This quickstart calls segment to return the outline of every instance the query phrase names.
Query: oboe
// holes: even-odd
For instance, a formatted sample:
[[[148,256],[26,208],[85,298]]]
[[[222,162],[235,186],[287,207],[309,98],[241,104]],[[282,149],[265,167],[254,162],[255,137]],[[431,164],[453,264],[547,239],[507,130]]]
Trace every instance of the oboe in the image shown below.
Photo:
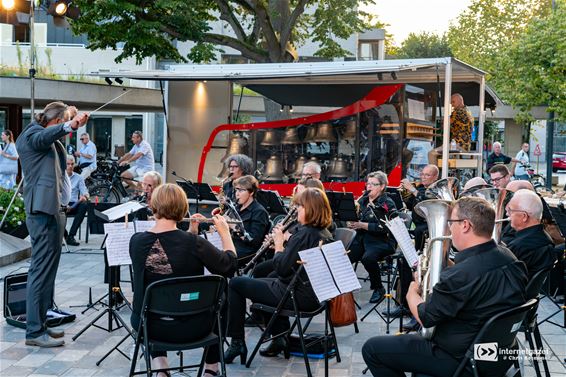
[[[241,274],[244,274],[254,267],[258,260],[266,253],[268,249],[272,247],[274,243],[273,238],[271,233],[264,241],[254,256],[244,267]],[[294,205],[289,211],[285,218],[281,221],[282,227],[282,232],[286,231],[296,222],[297,218],[297,209]]]

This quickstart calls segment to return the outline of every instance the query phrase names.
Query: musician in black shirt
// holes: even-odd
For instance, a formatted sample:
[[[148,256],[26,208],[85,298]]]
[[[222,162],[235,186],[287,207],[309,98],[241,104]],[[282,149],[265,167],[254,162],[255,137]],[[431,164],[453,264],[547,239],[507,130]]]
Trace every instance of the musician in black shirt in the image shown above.
[[[229,199],[233,202],[236,202],[236,198],[235,193],[233,186],[233,182],[237,179],[243,176],[252,174],[253,170],[253,161],[247,156],[243,154],[236,154],[230,156],[225,162],[227,170],[229,171],[229,175],[227,181],[223,184],[222,189],[224,197]],[[220,198],[221,202],[224,198]]]
[[[274,229],[273,233],[275,254],[273,258],[273,267],[278,277],[262,278],[253,278],[245,276],[241,276],[231,279],[229,286],[229,296],[228,336],[232,337],[231,346],[226,350],[224,358],[227,363],[231,363],[236,357],[240,356],[240,361],[244,365],[247,355],[247,349],[245,341],[244,322],[246,307],[246,298],[257,303],[262,303],[272,306],[277,306],[284,295],[291,280],[300,266],[296,263],[300,258],[297,252],[317,246],[321,240],[329,241],[333,238],[327,229],[332,221],[332,211],[326,195],[322,190],[314,188],[307,188],[297,197],[295,202],[298,212],[298,221],[301,225],[284,246],[284,236],[279,226]],[[299,281],[295,287],[295,298],[300,310],[307,311],[316,310],[320,305],[304,270],[299,274]],[[260,351],[261,356],[276,356],[286,348],[286,341],[282,338],[276,338],[267,348]],[[285,317],[278,317],[272,329],[272,334],[278,334],[289,328],[289,319]],[[288,309],[294,308],[291,300],[287,300],[284,307]]]
[[[269,214],[261,204],[254,199],[259,186],[257,179],[251,175],[247,175],[236,179],[233,183],[237,204],[237,210],[240,217],[243,222],[243,229],[235,225],[231,225],[233,232],[233,238],[239,258],[248,256],[256,252],[261,245],[270,227]]]
[[[526,264],[529,280],[538,271],[552,267],[555,261],[554,246],[551,239],[547,236],[541,223],[543,208],[541,200],[536,193],[525,189],[520,189],[514,195],[506,207],[506,211],[510,221],[510,225],[516,232],[514,236],[507,245],[517,258]]]
[[[351,262],[361,261],[369,275],[371,287],[374,291],[370,299],[370,303],[376,303],[381,300],[385,293],[381,278],[379,263],[385,257],[394,253],[395,249],[395,240],[389,233],[383,222],[396,215],[396,207],[394,201],[388,197],[385,190],[388,183],[387,177],[381,170],[368,174],[366,185],[367,193],[358,200],[360,221],[354,222],[348,222],[348,227],[356,231],[356,236],[351,246],[351,251],[348,255]]]
[[[495,212],[486,200],[473,197],[464,197],[455,202],[448,221],[452,236],[453,247],[459,251],[456,256],[454,265],[446,268],[441,272],[439,281],[434,287],[426,302],[422,300],[418,283],[412,281],[407,297],[410,309],[417,321],[427,328],[436,326],[432,339],[428,340],[419,335],[381,336],[369,339],[363,346],[362,353],[365,360],[374,376],[405,376],[405,372],[414,372],[437,376],[452,376],[469,346],[485,322],[496,314],[524,303],[527,280],[525,264],[521,262],[506,248],[498,247],[491,238],[495,217]]]
[[[184,192],[179,186],[171,184],[164,184],[153,191],[151,203],[152,210],[156,220],[155,226],[148,231],[134,234],[130,241],[129,251],[132,260],[134,293],[131,320],[132,327],[137,330],[139,326],[143,300],[145,292],[147,286],[156,281],[174,277],[202,275],[205,267],[212,273],[223,275],[230,275],[236,268],[236,257],[235,250],[226,221],[220,216],[214,216],[214,225],[220,236],[224,251],[219,250],[206,240],[196,235],[198,231],[198,223],[191,223],[191,234],[177,229],[177,224],[186,214],[188,209],[187,198]],[[205,375],[214,375],[218,370],[219,353],[218,346],[211,346],[207,354]],[[161,369],[168,368],[166,352],[150,351],[152,358],[152,365],[154,369]],[[161,334],[166,341],[174,342],[181,334],[173,333]],[[157,377],[164,377],[166,373],[160,372]],[[198,214],[194,217],[204,217]]]

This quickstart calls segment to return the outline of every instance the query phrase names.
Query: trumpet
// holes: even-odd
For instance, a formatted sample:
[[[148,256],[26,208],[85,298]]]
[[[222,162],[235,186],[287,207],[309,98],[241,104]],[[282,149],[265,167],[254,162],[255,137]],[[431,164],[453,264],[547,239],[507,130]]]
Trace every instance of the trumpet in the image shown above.
[[[410,198],[413,194],[401,184],[397,189],[398,190],[400,194],[402,199],[404,202]],[[423,184],[419,181],[415,181],[413,182],[409,182],[412,183],[416,188]]]

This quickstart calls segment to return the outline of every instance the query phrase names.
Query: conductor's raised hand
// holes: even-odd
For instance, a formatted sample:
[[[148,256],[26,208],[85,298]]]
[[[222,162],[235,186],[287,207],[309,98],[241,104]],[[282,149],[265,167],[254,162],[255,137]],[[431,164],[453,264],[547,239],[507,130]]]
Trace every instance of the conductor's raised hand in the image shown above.
[[[81,113],[72,118],[71,123],[71,127],[73,130],[77,130],[78,128],[83,126],[88,122],[89,114],[87,113]]]

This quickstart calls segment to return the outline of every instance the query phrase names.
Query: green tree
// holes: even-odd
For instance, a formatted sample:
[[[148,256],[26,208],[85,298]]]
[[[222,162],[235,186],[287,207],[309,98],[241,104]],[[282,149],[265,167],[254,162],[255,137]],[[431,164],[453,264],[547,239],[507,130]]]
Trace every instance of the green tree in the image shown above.
[[[168,59],[178,62],[206,62],[214,59],[214,53],[224,47],[230,47],[240,52],[242,56],[256,62],[291,62],[297,59],[296,49],[309,39],[318,44],[319,48],[315,55],[327,58],[351,55],[348,51],[342,48],[337,40],[367,29],[375,21],[369,13],[358,10],[363,6],[373,4],[375,0],[164,0],[145,1],[128,0],[76,0],[75,4],[81,9],[81,18],[71,22],[74,32],[88,35],[90,50],[114,48],[122,44],[123,51],[117,58],[118,62],[128,57],[135,57],[138,63],[145,57],[154,56],[159,60]],[[176,42],[194,42],[187,56],[182,56],[176,47]],[[231,30],[213,30],[211,25],[218,20],[223,21],[222,28]]]
[[[559,7],[549,16],[542,19],[534,19],[528,26],[524,34],[506,48],[501,51],[495,60],[494,69],[492,80],[498,93],[514,107],[519,110],[518,120],[525,122],[532,120],[530,111],[533,106],[548,105],[547,111],[554,111],[557,120],[566,120],[566,39],[564,35],[566,28],[566,2],[560,1]]]
[[[451,23],[447,35],[447,40],[455,57],[470,64],[489,72],[493,70],[495,58],[501,48],[505,48],[522,34],[531,19],[549,14],[551,4],[551,0],[473,0],[471,5]]]
[[[396,54],[396,58],[404,59],[415,58],[429,58],[453,56],[445,35],[441,36],[431,33],[423,32],[418,34],[414,33],[410,33],[406,39],[402,43]]]

